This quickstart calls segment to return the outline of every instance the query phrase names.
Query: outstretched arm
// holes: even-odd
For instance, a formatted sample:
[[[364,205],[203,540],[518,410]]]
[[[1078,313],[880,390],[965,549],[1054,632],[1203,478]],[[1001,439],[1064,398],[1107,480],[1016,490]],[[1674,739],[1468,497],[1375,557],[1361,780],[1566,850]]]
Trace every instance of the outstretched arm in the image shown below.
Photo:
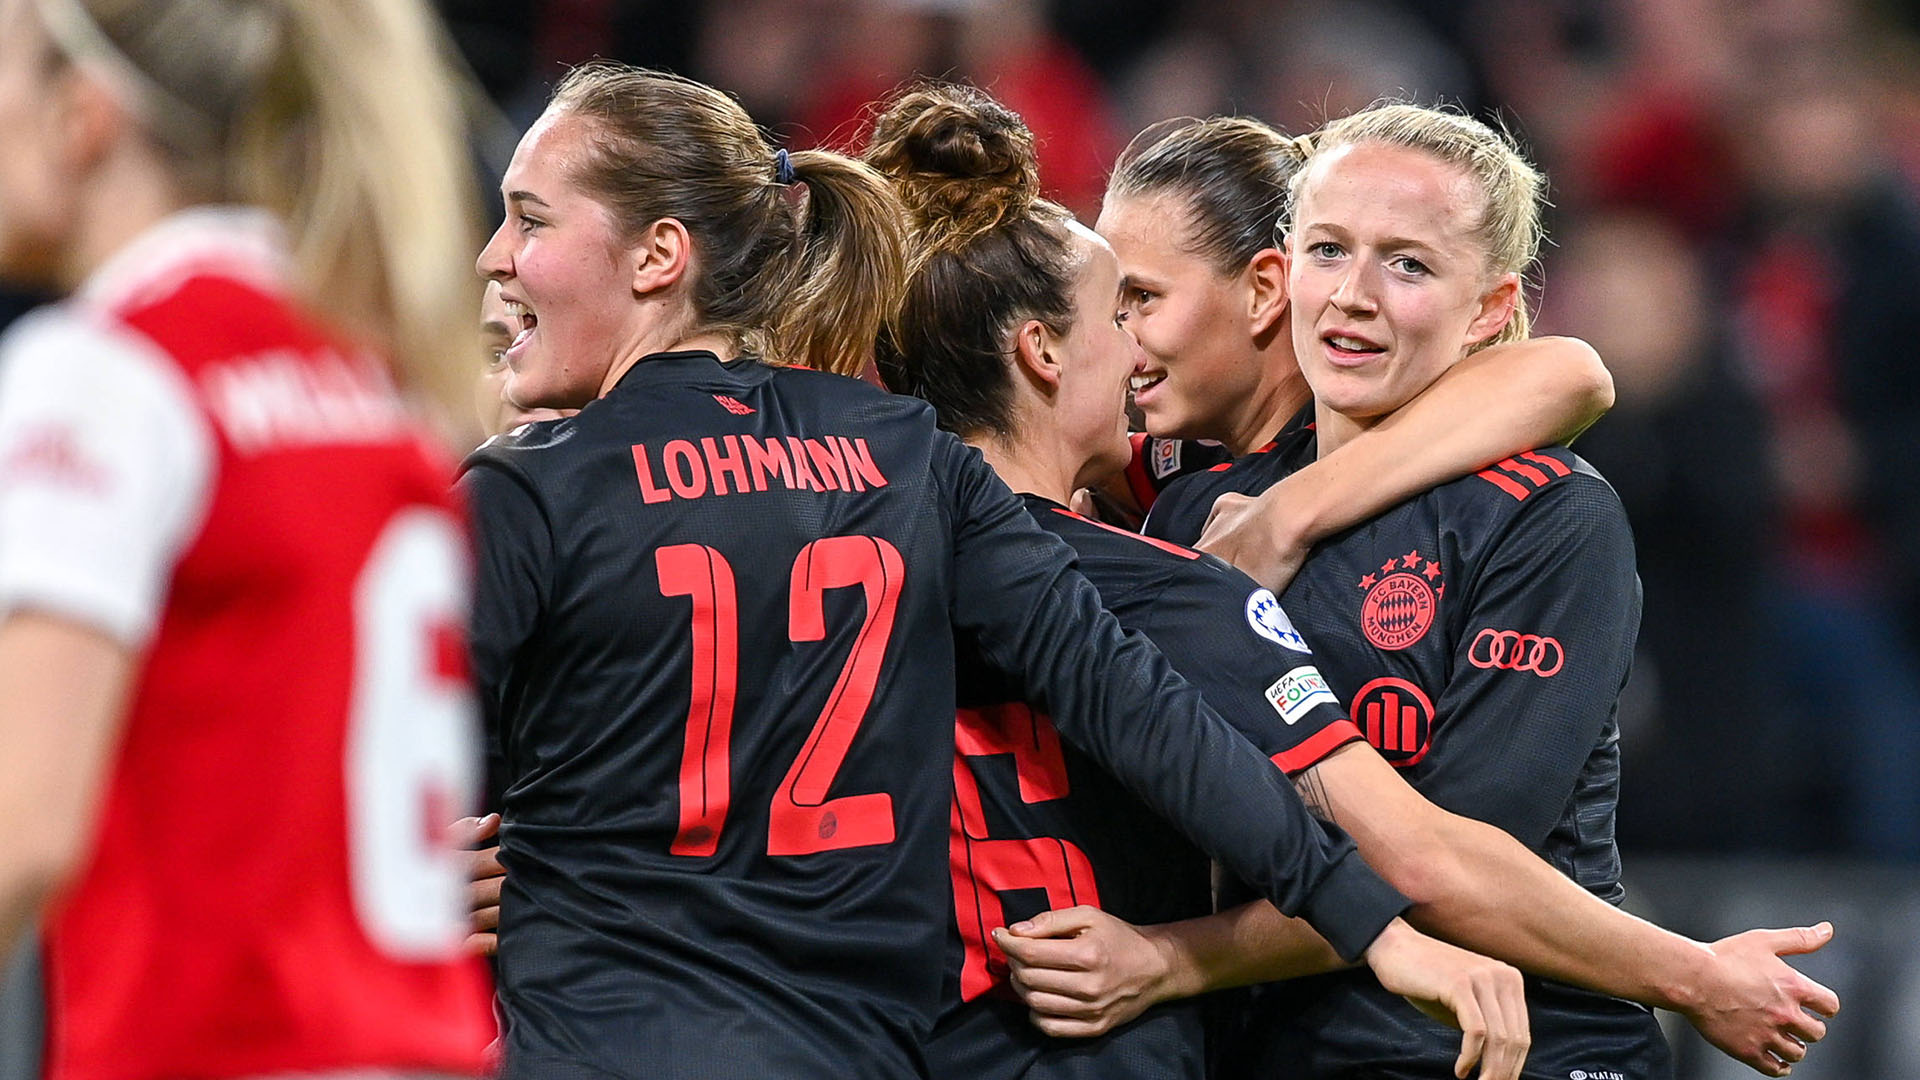
[[[1263,900],[1203,918],[1138,929],[1092,906],[1050,911],[994,935],[1012,965],[1010,983],[1030,1009],[1035,1026],[1055,1037],[1092,1037],[1130,1021],[1152,1005],[1213,990],[1327,972],[1347,965],[1305,922],[1287,918]],[[1483,1080],[1517,1077],[1531,1040],[1522,982],[1514,968],[1423,935],[1396,919],[1368,950],[1364,959],[1385,987],[1464,1035],[1455,1075],[1465,1078],[1478,1063]]]
[[[1230,493],[1218,499],[1197,547],[1229,561],[1269,588],[1283,590],[1317,541],[1371,518],[1422,491],[1469,474],[1513,454],[1572,439],[1612,407],[1613,379],[1591,346],[1574,338],[1540,338],[1490,347],[1466,358],[1390,417],[1255,498]]]
[[[1602,902],[1544,863],[1499,829],[1443,811],[1419,796],[1370,747],[1353,742],[1296,779],[1304,799],[1351,831],[1368,861],[1417,903],[1408,918],[1421,929],[1534,972],[1682,1013],[1721,1050],[1770,1076],[1778,1076],[1826,1032],[1819,1015],[1832,1016],[1840,1004],[1832,992],[1793,970],[1779,957],[1813,951],[1831,939],[1831,926],[1751,931],[1705,945],[1668,932]],[[1137,928],[1096,909],[1084,907],[1048,912],[996,935],[1012,964],[1012,984],[1049,1035],[1095,1036],[1130,1020],[1154,1004],[1219,989],[1322,973],[1345,966],[1308,926],[1261,901],[1193,920]]]

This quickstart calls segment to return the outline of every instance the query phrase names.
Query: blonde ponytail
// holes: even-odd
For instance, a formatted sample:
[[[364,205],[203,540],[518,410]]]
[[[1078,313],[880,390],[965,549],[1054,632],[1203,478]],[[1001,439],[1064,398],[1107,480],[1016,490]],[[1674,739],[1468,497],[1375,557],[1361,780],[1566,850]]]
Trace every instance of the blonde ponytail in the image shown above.
[[[228,157],[230,183],[237,198],[279,210],[289,225],[298,280],[308,302],[387,344],[399,383],[453,416],[464,416],[473,378],[471,261],[479,246],[473,172],[461,134],[467,129],[447,47],[429,11],[413,0],[276,0],[286,11],[282,68],[235,123]]]
[[[69,55],[94,59],[118,80],[192,199],[250,203],[276,212],[289,228],[298,294],[315,313],[384,348],[399,384],[450,424],[465,416],[473,370],[471,261],[479,242],[473,177],[465,148],[460,83],[437,21],[421,0],[38,0],[51,35]]]

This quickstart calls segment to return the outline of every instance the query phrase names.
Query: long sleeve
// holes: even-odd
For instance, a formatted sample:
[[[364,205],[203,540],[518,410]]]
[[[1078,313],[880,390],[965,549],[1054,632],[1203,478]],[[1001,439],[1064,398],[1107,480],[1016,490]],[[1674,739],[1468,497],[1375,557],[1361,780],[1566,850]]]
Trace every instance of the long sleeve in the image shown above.
[[[954,525],[954,623],[977,640],[988,660],[1017,680],[1029,700],[1048,711],[1062,735],[1083,749],[1165,819],[1271,899],[1281,911],[1306,919],[1347,959],[1356,959],[1408,902],[1367,867],[1345,835],[1312,818],[1283,773],[1203,701],[1143,636],[1124,633],[1075,566],[1070,548],[1032,523],[1024,509],[974,452],[951,440],[936,459]]]

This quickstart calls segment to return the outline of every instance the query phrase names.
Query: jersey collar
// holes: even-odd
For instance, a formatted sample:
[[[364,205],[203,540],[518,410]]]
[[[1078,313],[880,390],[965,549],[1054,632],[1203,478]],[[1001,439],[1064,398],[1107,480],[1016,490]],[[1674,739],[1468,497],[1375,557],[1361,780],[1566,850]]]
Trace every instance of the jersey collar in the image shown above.
[[[253,207],[224,205],[189,207],[157,221],[117,251],[91,273],[75,295],[81,303],[107,309],[141,306],[161,300],[191,277],[211,274],[238,279],[268,291],[283,291],[290,269],[284,230],[271,212]]]

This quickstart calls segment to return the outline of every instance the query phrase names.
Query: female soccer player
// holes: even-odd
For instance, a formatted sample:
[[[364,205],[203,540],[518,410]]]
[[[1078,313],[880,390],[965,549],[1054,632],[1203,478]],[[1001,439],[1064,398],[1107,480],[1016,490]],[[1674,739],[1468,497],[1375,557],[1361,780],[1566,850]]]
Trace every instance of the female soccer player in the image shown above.
[[[428,11],[412,1],[0,0],[0,275],[69,298],[19,322],[0,346],[0,802],[10,833],[0,864],[0,956],[44,913],[49,993],[48,1075],[60,1080],[481,1072],[492,1031],[483,972],[463,956],[462,862],[440,831],[474,792],[473,702],[460,660],[468,593],[464,530],[445,490],[451,474],[393,384],[451,407],[464,402],[471,374],[471,297],[454,272],[471,240],[458,112]]]
[[[1562,449],[1527,453],[1425,495],[1323,545],[1285,598],[1319,644],[1320,665],[1371,742],[1417,791],[1441,805],[1503,827],[1593,894],[1617,900],[1617,863],[1610,832],[1616,761],[1612,711],[1631,645],[1638,598],[1625,523],[1606,486]],[[1525,337],[1517,280],[1538,240],[1537,175],[1485,126],[1442,113],[1397,106],[1336,123],[1324,137],[1332,153],[1293,179],[1292,344],[1319,399],[1316,429],[1290,435],[1228,468],[1178,483],[1155,505],[1153,534],[1192,542],[1220,491],[1264,491],[1321,452],[1396,425],[1423,391],[1485,344]],[[1803,1006],[1830,1015],[1838,1001],[1773,956],[1817,947],[1831,930],[1754,931],[1703,947],[1624,918],[1607,922],[1568,904],[1563,890],[1558,903],[1510,901],[1506,920],[1490,918],[1458,940],[1506,939],[1494,952],[1533,971],[1686,1013],[1717,1046],[1772,1074],[1825,1032]],[[1258,1060],[1330,1076],[1414,1050],[1439,1075],[1438,1033],[1350,974],[1262,993],[1269,1006],[1252,1025]],[[1422,805],[1358,747],[1311,759],[1297,782],[1417,899],[1462,869],[1433,859],[1432,816],[1381,809]],[[1535,1067],[1638,1074],[1664,1070],[1665,1052],[1649,1016],[1627,1004],[1544,981],[1532,987]],[[1144,282],[1133,322],[1150,350],[1177,351],[1153,319],[1179,308],[1151,284],[1177,276],[1178,254],[1150,241],[1140,198],[1178,201],[1172,162],[1206,154],[1207,132],[1189,128],[1122,166],[1103,219]],[[1150,998],[1170,981],[1192,990],[1287,972],[1278,940],[1264,957],[1227,957],[1215,948],[1224,936],[1266,933],[1230,918],[1155,932],[1177,971],[1146,954]],[[1168,374],[1169,392],[1142,402],[1185,434],[1230,437],[1285,424],[1287,403],[1235,425],[1243,401]],[[1467,875],[1461,886],[1484,889],[1494,904],[1513,884]],[[1582,913],[1593,936],[1569,942],[1567,918]]]
[[[474,389],[475,407],[485,434],[492,436],[526,423],[559,418],[572,414],[572,410],[530,409],[521,408],[505,396],[504,391],[508,371],[504,354],[522,327],[501,296],[499,282],[489,280],[484,285],[480,314],[480,339],[485,368]]]
[[[1262,641],[1243,613],[1271,595],[1210,559],[1123,536],[1064,512],[1068,493],[1115,471],[1129,458],[1118,382],[1132,369],[1131,351],[1104,330],[1115,277],[1105,246],[1033,195],[1034,180],[1018,120],[975,91],[942,87],[908,95],[880,117],[868,158],[895,177],[915,212],[918,267],[881,365],[891,382],[931,399],[945,424],[977,445],[1042,526],[1066,538],[1122,625],[1145,632],[1218,709],[1283,765],[1322,759],[1311,782],[1338,786],[1360,833],[1390,866],[1397,852],[1376,839],[1392,833],[1420,837],[1419,859],[1430,928],[1445,935],[1513,923],[1487,938],[1487,950],[1508,959],[1537,960],[1542,949],[1610,965],[1621,952],[1681,942],[1591,897],[1498,829],[1441,810],[1422,799],[1372,750],[1319,682],[1299,637]],[[1089,881],[1053,890],[1122,917],[1127,910],[1205,910],[1205,872],[1181,878],[1171,870],[1194,857],[1176,841],[1165,854],[1149,854],[1145,839],[1165,839],[1164,827],[1076,755],[1065,756],[1074,786],[1031,801],[997,780],[975,729],[1003,713],[963,709],[953,856],[962,961],[930,1059],[952,1075],[1054,1075],[1096,1060],[1104,1076],[1138,1064],[1162,1071],[1181,1049],[1199,1061],[1191,1009],[1156,1015],[1107,1039],[1099,1049],[1045,1041],[1019,1023],[1020,1007],[993,995],[979,915],[999,912],[997,892],[1034,884],[986,857],[1004,850],[1024,854],[1041,841],[1086,854]],[[1070,1014],[1040,1016],[1048,1032],[1086,1033],[1097,1005],[1048,988],[1079,989],[1028,966],[1022,989]],[[1090,911],[1036,919],[1073,933],[1099,927]],[[1326,970],[1326,949],[1307,948],[1292,975]],[[1015,940],[1009,952],[1046,959],[1051,946]],[[1031,250],[1051,252],[1016,275],[1006,263]],[[1405,441],[1403,427],[1355,436],[1358,441]],[[1499,427],[1500,402],[1481,407],[1482,425]],[[1671,979],[1698,978],[1693,965],[1675,965]],[[1137,995],[1120,1011],[1130,1018],[1148,1003]],[[1029,295],[1008,293],[1004,281],[1026,281]],[[1078,940],[1060,950],[1084,954],[1092,941]]]
[[[731,99],[691,81],[607,64],[570,73],[518,149],[502,183],[507,218],[479,259],[523,324],[507,355],[509,396],[526,406],[581,407],[580,415],[495,440],[471,459],[466,484],[483,528],[474,656],[505,759],[499,953],[509,1075],[914,1077],[935,1004],[949,889],[944,871],[957,633],[1096,758],[1260,887],[1409,992],[1472,1008],[1453,978],[1469,961],[1393,919],[1402,902],[1309,818],[1278,771],[1203,704],[1143,640],[1123,636],[1057,540],[1039,531],[975,453],[935,428],[928,407],[822,371],[769,366],[761,356],[846,372],[859,369],[903,279],[900,207],[878,174],[837,154],[774,152]]]
[[[892,178],[910,210],[909,279],[902,310],[882,334],[878,363],[889,383],[930,400],[942,426],[965,437],[1023,499],[1036,524],[1066,540],[1122,625],[1147,634],[1258,747],[1283,767],[1305,735],[1358,739],[1272,595],[1223,563],[1084,519],[1065,509],[1073,491],[1120,470],[1129,453],[1124,404],[1134,349],[1116,321],[1119,267],[1105,241],[1041,198],[1031,135],[1019,118],[976,89],[931,85],[898,98],[876,121],[866,158]],[[1092,1046],[1053,1041],[1034,1028],[1005,984],[1005,958],[992,938],[1006,922],[1039,912],[1021,896],[1043,894],[1051,904],[1094,903],[1125,917],[1158,921],[1204,914],[1211,909],[1207,860],[1105,771],[1060,740],[1046,714],[1025,704],[1009,681],[963,659],[949,856],[957,923],[950,928],[942,1015],[926,1053],[933,1077],[1202,1077],[1207,1054],[1198,1003],[1172,1005]],[[1490,964],[1477,974],[1492,986],[1488,1014],[1468,1017],[1462,1069],[1483,1055],[1483,1077],[1516,1076],[1525,1052],[1525,1009],[1513,969]]]

